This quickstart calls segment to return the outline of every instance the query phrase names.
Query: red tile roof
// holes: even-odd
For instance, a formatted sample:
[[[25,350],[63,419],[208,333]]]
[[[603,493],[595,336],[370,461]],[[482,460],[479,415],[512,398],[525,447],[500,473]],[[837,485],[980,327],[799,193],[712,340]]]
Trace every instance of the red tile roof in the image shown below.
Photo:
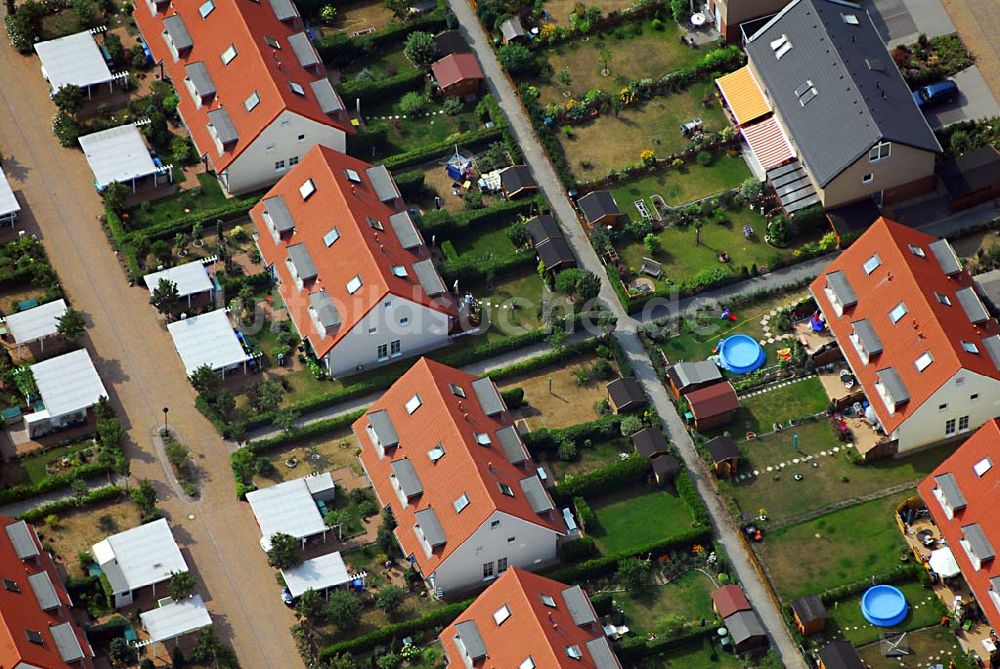
[[[433,76],[442,89],[468,79],[483,79],[484,75],[474,55],[470,53],[455,53],[447,56],[433,63],[432,68]]]
[[[18,667],[22,663],[43,669],[59,669],[80,668],[79,661],[72,664],[63,661],[49,627],[61,625],[70,621],[68,610],[72,603],[48,554],[44,551],[32,527],[26,524],[30,538],[39,554],[36,558],[20,559],[6,529],[19,523],[15,519],[0,515],[0,579],[9,580],[18,592],[13,591],[5,585],[0,585],[0,668]],[[47,612],[43,610],[28,578],[39,573],[47,573],[62,606]],[[82,630],[74,623],[72,628],[86,657],[83,666],[90,669],[93,652]],[[28,630],[41,634],[41,645],[28,640]]]
[[[207,153],[216,170],[222,171],[237,158],[261,132],[286,111],[354,133],[346,112],[324,113],[310,84],[326,77],[321,63],[308,69],[301,65],[288,39],[302,32],[301,21],[281,22],[269,1],[250,2],[243,0],[212,0],[215,8],[202,19],[200,2],[172,2],[165,11],[152,15],[147,0],[135,2],[133,15],[156,61],[161,61],[176,89],[180,100],[178,109],[199,150]],[[209,122],[208,113],[221,107],[226,109],[239,136],[234,145],[219,156],[207,127]],[[214,97],[198,108],[184,82],[186,76],[185,65],[203,63],[217,91]],[[175,62],[163,36],[165,19],[176,14],[181,17],[194,45]],[[222,62],[221,55],[232,44],[238,54],[227,65]],[[248,112],[243,102],[256,91],[260,102]],[[290,82],[301,86],[305,94],[300,96],[291,89]],[[267,43],[268,37],[281,46],[277,50]]]
[[[487,415],[472,385],[478,377],[422,357],[388,389],[352,427],[362,449],[360,457],[381,503],[390,505],[397,522],[396,535],[407,555],[413,554],[423,575],[428,576],[454,551],[480,528],[494,512],[499,511],[560,533],[566,532],[559,512],[535,513],[520,482],[533,476],[537,480],[536,467],[524,450],[520,464],[513,464],[503,449],[497,431],[513,426],[513,419],[504,406],[499,414]],[[409,460],[423,492],[404,508],[391,481],[393,462]],[[428,557],[415,532],[416,513],[430,508],[434,510],[444,536],[444,542]],[[384,458],[379,457],[368,429],[372,414],[384,411],[398,438],[398,447],[386,449]],[[419,395],[420,406],[410,414],[405,406],[415,395]],[[445,454],[435,461],[430,458],[429,451],[442,446]],[[477,444],[477,434],[489,436],[489,445]],[[456,503],[464,494],[469,503],[457,511]],[[480,389],[496,389],[487,376]],[[513,496],[502,493],[501,484],[509,488]]]
[[[994,628],[1000,628],[1000,610],[989,594],[991,588],[1000,596],[1000,556],[984,562],[977,572],[961,543],[965,533],[962,528],[975,523],[979,525],[994,550],[1000,550],[1000,514],[997,503],[997,491],[1000,487],[1000,421],[993,419],[984,424],[944,462],[919,484],[918,490],[952,552],[967,582],[975,594],[983,611]],[[954,510],[953,518],[949,519],[933,491],[937,488],[948,487],[948,481],[941,483],[937,478],[950,474],[965,505]],[[981,462],[984,468],[988,457],[989,467],[980,477],[974,468]],[[948,503],[956,507],[961,506],[961,500],[947,499]],[[991,587],[991,579],[997,584]]]
[[[466,669],[461,652],[455,641],[461,623],[474,621],[487,651],[487,659],[479,666],[500,669],[518,669],[529,656],[537,669],[571,668],[576,669],[593,669],[597,666],[587,643],[606,644],[606,638],[599,622],[580,625],[574,619],[563,593],[572,588],[554,580],[512,567],[486,589],[439,637],[450,658],[449,669]],[[497,625],[494,615],[506,605],[510,616]],[[567,647],[578,647],[582,657],[576,660],[567,654]],[[552,598],[554,606],[549,606],[542,600],[543,596]],[[588,597],[583,593],[591,613],[593,609]]]
[[[702,420],[740,409],[740,403],[734,388],[730,382],[724,381],[688,393],[686,397],[692,413],[696,419]]]
[[[727,585],[714,590],[711,594],[713,604],[720,617],[725,618],[736,612],[752,609],[742,589],[736,585]]]
[[[412,265],[431,256],[417,234],[418,245],[409,250],[404,248],[389,220],[399,210],[379,200],[367,169],[373,167],[362,161],[321,146],[314,146],[264,197],[250,212],[259,234],[258,244],[266,264],[272,266],[280,279],[279,291],[292,319],[303,336],[308,338],[318,356],[325,355],[375,306],[388,294],[394,294],[443,313],[458,315],[449,293],[432,299],[422,287]],[[325,290],[332,299],[341,323],[333,333],[318,330],[310,314],[310,294]],[[307,251],[317,270],[315,279],[305,281],[303,290],[299,290],[286,264],[288,248],[299,245]],[[282,199],[296,225],[290,234],[286,232],[276,244],[263,215],[277,196]],[[346,286],[355,276],[361,277],[362,287],[351,295]],[[310,180],[316,190],[305,200],[300,189]],[[324,239],[335,227],[340,237],[328,245]],[[349,182],[346,169],[356,173],[360,183]],[[393,267],[405,269],[406,276],[396,276]]]
[[[982,341],[1000,332],[996,318],[977,324],[972,323],[956,294],[960,289],[974,287],[974,282],[967,271],[961,270],[949,276],[930,245],[939,241],[933,237],[881,217],[829,266],[809,287],[866,393],[887,434],[891,433],[948,380],[963,369],[1000,380],[1000,371]],[[875,388],[880,370],[895,368],[909,398],[908,402],[899,403],[892,415]],[[865,364],[849,337],[855,330],[853,323],[865,320],[870,323],[884,349]],[[839,318],[826,291],[830,273],[841,272],[858,302],[846,308]],[[894,324],[888,315],[902,302],[905,306],[905,314]],[[916,360],[929,351],[933,361],[920,372],[916,365]],[[954,253],[943,240],[934,248],[946,255]],[[962,342],[973,344],[979,352],[968,352]],[[864,267],[870,259],[875,266],[869,274]]]

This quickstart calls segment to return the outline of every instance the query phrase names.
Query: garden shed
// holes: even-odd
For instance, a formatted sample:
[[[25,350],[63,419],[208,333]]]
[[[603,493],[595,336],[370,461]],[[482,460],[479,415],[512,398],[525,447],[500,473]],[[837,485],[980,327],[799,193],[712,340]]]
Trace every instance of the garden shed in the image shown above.
[[[310,589],[320,593],[327,591],[332,588],[350,583],[354,577],[350,575],[340,552],[335,552],[304,561],[300,564],[290,568],[281,570],[281,574],[292,597],[297,598]]]
[[[865,665],[862,662],[858,653],[852,644],[847,641],[832,641],[819,652],[819,669],[865,669]]]
[[[435,35],[434,40],[437,58],[442,58],[448,55],[458,53],[469,53],[473,52],[464,37],[458,30],[448,30]]]
[[[20,210],[20,206],[7,178],[5,174],[0,169],[0,225],[13,225]]]
[[[144,276],[143,281],[152,295],[162,279],[175,283],[180,298],[186,298],[189,308],[192,303],[192,299],[203,294],[209,294],[213,291],[214,287],[207,269],[201,260],[191,262],[157,271]]]
[[[35,405],[36,411],[24,417],[29,436],[35,437],[85,421],[90,408],[94,406],[102,396],[107,397],[107,392],[86,349],[81,349],[33,364],[30,368],[41,399],[41,406]]]
[[[591,226],[616,224],[621,217],[621,212],[611,192],[607,190],[596,190],[578,199],[577,204],[584,217],[586,223]]]
[[[661,430],[651,427],[647,427],[632,435],[631,440],[637,452],[644,457],[651,460],[669,453],[669,446]]]
[[[743,591],[738,585],[731,584],[723,586],[712,591],[711,596],[713,604],[713,608],[720,617],[724,619],[740,611],[746,611],[753,610]]]
[[[515,15],[503,21],[500,26],[501,37],[504,44],[519,40],[526,39],[527,35],[522,23],[520,17]]]
[[[668,454],[658,456],[652,459],[651,463],[654,479],[658,487],[664,487],[672,484],[681,466],[679,460],[673,455]]]
[[[300,540],[304,544],[311,537],[322,535],[324,542],[328,528],[324,520],[325,503],[334,499],[335,485],[330,472],[325,472],[283,482],[273,486],[247,493],[246,498],[250,505],[262,534],[260,543],[263,550],[269,550],[271,537],[278,533],[288,534]]]
[[[742,610],[724,618],[724,625],[728,630],[736,652],[741,653],[753,649],[765,647],[768,642],[766,632],[756,612],[752,610]]]
[[[102,191],[115,182],[130,184],[133,194],[136,190],[138,181],[152,176],[156,186],[160,175],[165,175],[172,180],[171,166],[156,167],[140,131],[134,123],[111,128],[79,137],[78,141],[95,177],[94,185],[98,191]]]
[[[139,617],[143,627],[148,633],[150,643],[155,643],[168,641],[192,632],[212,625],[211,617],[200,594],[196,594],[185,599],[169,603],[152,610],[140,613]]]
[[[6,330],[3,336],[4,340],[12,342],[15,347],[29,346],[37,342],[40,346],[40,350],[44,351],[44,343],[47,338],[58,335],[59,319],[67,312],[68,308],[64,299],[58,299],[26,310],[13,313],[2,320]]]
[[[689,392],[716,383],[722,379],[722,373],[714,362],[706,360],[704,361],[678,362],[667,369],[667,377],[669,381],[671,390],[675,397],[679,398]]]
[[[169,324],[167,328],[173,339],[175,347],[182,360],[187,374],[190,375],[201,366],[208,365],[214,370],[225,372],[237,368],[241,364],[246,372],[246,363],[250,358],[237,334],[229,320],[226,309],[219,309],[208,313],[183,319]]]
[[[735,390],[729,381],[713,384],[687,394],[686,396],[694,422],[694,427],[699,431],[704,431],[725,425],[733,420],[740,408],[740,402]]]
[[[506,198],[510,199],[537,191],[538,187],[529,167],[525,165],[516,165],[505,168],[500,171],[500,178],[501,190]]]
[[[952,211],[964,210],[1000,196],[1000,154],[992,146],[985,146],[940,163],[936,167],[936,173],[948,194]]]
[[[433,63],[431,68],[433,77],[438,84],[442,93],[446,96],[451,97],[470,98],[479,94],[484,78],[484,74],[475,56],[470,53],[453,53]]]
[[[608,398],[612,409],[616,414],[630,412],[641,408],[646,405],[647,399],[645,393],[634,377],[621,377],[607,384]]]
[[[794,600],[791,605],[794,621],[800,633],[806,635],[815,633],[824,629],[828,618],[828,614],[824,604],[818,595],[812,594]]]
[[[49,82],[53,95],[66,85],[75,85],[87,92],[87,98],[91,98],[91,87],[108,83],[109,92],[116,77],[111,72],[91,31],[87,30],[56,39],[34,44],[34,48],[40,59],[42,76]]]
[[[535,246],[534,248],[537,258],[542,264],[546,272],[558,272],[562,270],[576,266],[576,259],[571,247],[562,237],[556,237],[547,240],[542,243]]]
[[[707,442],[705,447],[711,458],[715,474],[720,478],[731,478],[737,473],[741,456],[739,448],[731,438],[723,435],[714,438]]]

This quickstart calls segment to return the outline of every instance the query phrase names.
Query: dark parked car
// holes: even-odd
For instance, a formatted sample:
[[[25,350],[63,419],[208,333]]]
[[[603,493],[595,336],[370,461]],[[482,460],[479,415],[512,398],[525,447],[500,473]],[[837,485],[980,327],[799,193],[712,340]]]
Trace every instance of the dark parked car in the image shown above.
[[[925,110],[943,104],[953,103],[957,100],[959,91],[956,83],[951,80],[928,85],[917,90],[912,93],[914,101],[919,109]]]

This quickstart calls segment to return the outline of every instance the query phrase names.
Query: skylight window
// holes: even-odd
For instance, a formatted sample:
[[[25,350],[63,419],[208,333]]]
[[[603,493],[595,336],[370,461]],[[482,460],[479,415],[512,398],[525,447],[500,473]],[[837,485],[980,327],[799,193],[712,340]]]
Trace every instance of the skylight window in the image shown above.
[[[950,306],[952,305],[950,298],[946,295],[939,292],[934,292],[935,296],[938,302],[945,305]]]
[[[354,170],[349,168],[345,168],[345,173],[347,177],[348,181],[358,184],[362,183],[361,177],[358,172]]]
[[[915,363],[916,369],[920,372],[924,371],[933,361],[933,358],[930,352],[925,352],[920,356],[916,359]]]
[[[406,402],[405,407],[408,414],[412,415],[422,404],[419,394],[415,394],[412,398]]]
[[[964,350],[969,353],[978,354],[979,352],[979,348],[975,343],[967,341],[962,341],[961,343]]]
[[[367,222],[371,228],[381,231],[385,229],[383,225],[378,219],[370,216],[367,218]]]
[[[316,187],[312,179],[307,179],[300,187],[299,191],[304,201],[309,199],[316,191]]]
[[[818,95],[817,91],[812,81],[808,79],[804,84],[795,90],[795,91],[800,103],[803,107]]]
[[[541,594],[541,599],[544,605],[552,608],[556,608],[556,603],[554,598],[550,596],[545,594]]]
[[[776,58],[780,60],[785,55],[789,52],[792,46],[786,34],[782,34],[780,38],[772,41],[770,45],[775,54]]]
[[[491,439],[488,433],[476,433],[475,437],[476,441],[479,445],[488,446],[491,444]]]
[[[511,612],[508,605],[505,604],[493,613],[493,618],[498,627],[511,616]]]
[[[264,39],[268,46],[275,49],[281,49],[280,43],[274,38],[269,36],[265,36]]]
[[[260,97],[258,91],[254,90],[244,101],[244,106],[247,112],[251,111],[259,105],[260,101]]]
[[[304,88],[296,82],[290,81],[289,86],[292,92],[300,96],[304,96],[305,94]]]
[[[536,669],[536,665],[532,657],[528,656],[519,666],[518,669]]]
[[[502,482],[498,482],[498,486],[501,492],[506,496],[510,497],[514,497],[514,493],[512,488],[508,485]]]
[[[237,50],[233,44],[231,44],[221,53],[221,58],[224,65],[228,65],[238,54]]]
[[[863,265],[866,274],[870,275],[876,269],[881,265],[881,261],[879,255],[876,253],[867,260]]]
[[[889,317],[892,323],[897,323],[907,312],[907,308],[904,302],[901,302],[889,312]]]
[[[198,10],[200,15],[204,20],[206,18],[214,11],[215,7],[213,0],[208,0],[200,5]]]
[[[975,474],[979,477],[981,477],[987,473],[992,467],[992,463],[989,457],[985,457],[978,461],[973,467]]]
[[[404,278],[408,277],[408,272],[405,266],[400,265],[396,265],[392,267],[392,271],[393,275],[400,278]]]
[[[26,635],[27,639],[32,643],[39,645],[44,645],[44,640],[40,632],[32,629],[26,629]]]
[[[463,493],[460,497],[453,502],[453,506],[456,512],[456,513],[460,513],[471,503],[467,495],[468,494]]]
[[[434,464],[444,456],[446,452],[444,448],[443,444],[439,443],[428,451],[428,456]]]
[[[20,588],[16,582],[10,579],[5,578],[3,581],[3,585],[5,589],[11,592],[18,593],[20,592]]]
[[[850,25],[859,25],[858,17],[854,14],[841,13],[841,16],[844,23]]]
[[[333,227],[329,232],[324,235],[323,240],[326,247],[332,246],[340,237],[339,229],[337,227]]]
[[[461,398],[465,398],[466,394],[464,390],[459,386],[455,384],[449,384],[450,389],[453,395]]]
[[[915,255],[922,258],[926,257],[926,253],[921,247],[910,244],[908,249]]]
[[[362,281],[360,275],[356,275],[347,282],[346,286],[349,293],[352,294],[356,293],[362,286]]]
[[[574,645],[572,646],[567,646],[566,651],[567,655],[572,658],[578,660],[582,659],[582,651],[578,645]]]

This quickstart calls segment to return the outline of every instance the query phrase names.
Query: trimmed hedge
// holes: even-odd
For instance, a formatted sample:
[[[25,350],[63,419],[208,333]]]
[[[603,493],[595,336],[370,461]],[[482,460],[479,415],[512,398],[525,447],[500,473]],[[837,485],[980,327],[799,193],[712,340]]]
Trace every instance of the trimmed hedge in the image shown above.
[[[562,441],[570,441],[579,445],[587,439],[598,441],[606,441],[620,436],[620,425],[622,417],[617,415],[606,415],[592,421],[555,429],[542,428],[528,433],[523,437],[526,446],[533,456],[538,452],[556,453]]]
[[[524,402],[524,389],[520,387],[515,387],[502,391],[500,393],[508,409],[513,411],[520,408]]]
[[[249,211],[264,196],[262,194],[233,198],[229,200],[224,204],[216,207],[193,210],[189,213],[164,222],[133,230],[130,234],[133,238],[137,236],[150,240],[171,238],[179,231],[187,232],[197,223],[204,225],[210,223],[214,224],[216,220],[229,221],[247,215]]]
[[[693,640],[716,636],[717,625],[708,624],[703,627],[699,626],[689,626],[682,631],[667,635],[660,635],[652,641],[648,640],[644,637],[633,635],[614,642],[615,653],[621,662],[630,662],[661,653]]]
[[[421,164],[453,152],[455,145],[462,145],[468,148],[494,141],[502,137],[504,127],[498,123],[491,128],[485,128],[466,132],[434,144],[430,144],[423,147],[391,156],[381,162],[388,168],[396,170]]]
[[[266,438],[251,442],[244,447],[259,455],[281,447],[288,447],[323,434],[348,427],[365,413],[366,409],[359,410],[331,418],[314,422],[297,429],[293,433]]]
[[[394,179],[399,190],[404,199],[408,201],[417,199],[426,191],[425,178],[425,172],[418,170],[413,170],[394,175]]]
[[[446,626],[455,620],[474,600],[470,599],[463,601],[449,604],[418,619],[383,626],[373,631],[358,637],[326,646],[319,651],[319,660],[327,660],[341,653],[346,653],[354,655],[366,652],[378,646],[387,644],[393,640],[412,635],[418,632],[433,628]]]
[[[900,564],[892,569],[877,573],[867,578],[848,583],[825,590],[818,595],[826,605],[861,593],[871,587],[872,583],[895,584],[916,581],[926,576],[926,572],[921,565],[913,561]]]
[[[363,106],[381,100],[396,98],[407,92],[420,89],[424,86],[425,74],[417,70],[398,74],[381,80],[365,79],[353,79],[340,86],[340,94],[343,99],[348,101],[346,105],[351,106],[356,98],[360,98]]]
[[[558,553],[560,561],[569,563],[576,562],[598,555],[599,551],[593,538],[589,536],[583,536],[578,539],[560,544],[558,548]]]
[[[443,209],[431,211],[423,215],[418,222],[420,228],[427,236],[432,234],[446,236],[463,233],[494,223],[500,220],[512,220],[516,215],[526,214],[531,211],[533,207],[538,207],[541,212],[549,209],[543,197],[533,197],[505,201],[491,207],[482,209],[453,213]]]
[[[80,504],[73,498],[54,501],[19,515],[18,519],[34,522],[38,521],[50,514],[57,514],[100,502],[117,499],[125,494],[123,490],[113,485],[109,485],[90,491],[82,500]]]
[[[489,258],[470,256],[463,256],[453,259],[446,259],[438,265],[439,272],[445,284],[453,284],[456,280],[463,284],[468,283],[480,283],[488,281],[491,273],[494,278],[505,276],[518,271],[537,267],[538,262],[534,254],[529,251],[516,251],[507,255]]]
[[[108,474],[112,469],[112,465],[95,462],[82,465],[65,474],[49,476],[34,484],[23,484],[0,489],[0,504],[6,504],[32,498],[39,495],[69,487],[73,481],[79,478],[83,479],[92,478],[102,474]]]
[[[710,526],[710,518],[706,505],[698,493],[696,487],[689,474],[686,470],[682,470],[675,478],[675,485],[679,498],[687,509],[695,523],[706,526]]]
[[[582,474],[558,484],[551,489],[552,498],[558,504],[564,504],[578,496],[586,497],[592,495],[604,493],[636,482],[645,481],[650,468],[650,462],[645,458],[633,453],[629,458],[615,462],[600,469]]]

